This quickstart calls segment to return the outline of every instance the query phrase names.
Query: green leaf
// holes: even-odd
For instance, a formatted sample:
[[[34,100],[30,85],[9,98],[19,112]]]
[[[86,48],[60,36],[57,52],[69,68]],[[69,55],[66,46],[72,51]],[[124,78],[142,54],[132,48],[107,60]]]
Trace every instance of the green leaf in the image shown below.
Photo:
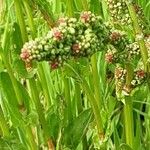
[[[13,24],[12,39],[13,49],[12,53],[13,51],[12,55],[15,56],[18,54],[20,54],[23,43],[20,29],[18,24],[16,22]]]
[[[124,144],[124,143],[120,145],[119,150],[133,150],[131,147],[126,144]]]
[[[19,139],[16,138],[16,137],[13,137],[9,138],[0,138],[0,149],[3,150],[26,150],[26,147],[22,144],[24,143],[20,143]]]
[[[102,8],[101,4],[99,0],[91,0],[90,5],[90,9],[91,11],[96,13],[102,15]]]
[[[13,87],[9,76],[8,73],[4,72],[1,72],[0,75],[0,87],[3,94],[7,101],[8,108],[10,112],[10,117],[12,118],[11,122],[12,121],[14,126],[19,126],[19,123],[20,125],[22,119],[21,116],[21,115],[18,110],[19,110],[18,105],[17,99],[15,94],[14,89]]]
[[[71,148],[75,149],[76,149],[76,148],[81,141],[86,132],[87,129],[90,122],[92,118],[91,109],[89,109],[84,111],[78,116],[78,117],[74,119],[72,123],[67,126],[67,128],[65,128],[64,133],[64,140],[67,142],[65,142],[68,146],[70,145],[74,146]]]
[[[14,72],[18,74],[21,78],[26,78],[27,79],[31,78],[35,75],[36,71],[37,70],[33,69],[29,71],[27,71],[25,64],[22,60],[18,59],[17,59],[15,60],[14,60],[13,64],[13,68]]]
[[[48,114],[46,119],[49,126],[50,131],[49,132],[51,137],[55,140],[57,140],[58,135],[59,131],[60,121],[59,115],[53,112],[54,113],[50,113]]]

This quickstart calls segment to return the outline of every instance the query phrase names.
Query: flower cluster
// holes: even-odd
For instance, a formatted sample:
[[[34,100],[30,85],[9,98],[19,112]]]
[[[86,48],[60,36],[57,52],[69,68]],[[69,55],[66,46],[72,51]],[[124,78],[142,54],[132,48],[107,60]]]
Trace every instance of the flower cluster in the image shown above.
[[[124,32],[117,30],[113,30],[115,29],[111,30],[110,30],[108,46],[107,45],[108,49],[105,54],[105,61],[109,64],[113,64],[114,67],[115,65],[114,76],[116,83],[116,90],[119,94],[122,91],[126,91],[126,93],[130,92],[130,90],[134,87],[135,87],[144,83],[147,75],[146,74],[145,70],[144,72],[144,67],[142,62],[140,58],[140,48],[139,44],[135,41],[131,41]],[[127,63],[134,65],[134,70],[133,78],[131,81],[130,86],[131,86],[129,90],[129,87],[126,87],[126,77],[127,73],[126,69]],[[148,50],[149,57],[148,61],[150,61],[150,36],[147,36],[145,39],[146,46]]]
[[[109,64],[115,63],[117,59],[117,55],[115,54],[117,54],[117,50],[113,47],[110,47],[107,51],[105,55],[105,61]]]
[[[146,37],[145,40],[146,45],[148,52],[148,63],[150,63],[150,35]]]
[[[109,39],[108,44],[109,42],[108,49],[106,52],[105,57],[106,62],[111,63],[121,63],[125,62],[128,56],[127,49],[127,45],[129,45],[131,43],[129,39],[125,33],[126,32],[124,32],[120,30],[111,29],[109,32]]]
[[[82,12],[79,19],[74,18],[70,18],[64,17],[65,18],[60,18],[57,23],[57,26],[53,28],[48,32],[46,36],[38,38],[32,41],[25,43],[21,51],[21,56],[20,54],[21,59],[27,63],[29,63],[33,61],[33,60],[40,61],[49,61],[51,65],[51,67],[55,69],[56,68],[63,64],[63,62],[69,59],[79,57],[87,57],[91,55],[97,51],[99,51],[103,49],[105,39],[107,32],[107,31],[103,22],[102,21],[101,17],[95,15],[90,12]]]
[[[112,22],[116,24],[125,25],[123,26],[127,25],[131,25],[131,18],[129,14],[128,8],[126,3],[125,0],[107,0],[108,7],[110,12]],[[141,7],[134,3],[133,4],[134,8],[136,13],[139,20],[139,24],[143,29],[144,27],[143,23],[142,21],[144,17],[143,11]]]
[[[130,43],[129,39],[126,34],[126,33],[120,30],[112,29],[111,28],[109,35],[109,41],[111,45],[112,45],[120,51],[124,50],[127,44],[128,45]]]
[[[132,81],[131,80],[131,85],[134,86],[140,85],[141,84],[145,82],[146,74],[144,70],[142,69],[138,70],[135,70],[134,73],[134,77]]]
[[[114,23],[118,23],[122,25],[124,25],[131,24],[131,20],[127,6],[125,2],[125,0],[107,0],[108,7],[110,11],[111,18]]]

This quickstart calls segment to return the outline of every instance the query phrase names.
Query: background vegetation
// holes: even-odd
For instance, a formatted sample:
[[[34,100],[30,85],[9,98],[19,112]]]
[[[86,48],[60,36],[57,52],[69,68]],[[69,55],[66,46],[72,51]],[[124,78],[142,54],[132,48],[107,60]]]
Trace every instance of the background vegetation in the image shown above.
[[[106,50],[96,53],[89,58],[84,57],[76,60],[68,60],[63,67],[53,70],[48,63],[44,61],[33,64],[32,69],[27,70],[25,64],[20,58],[21,50],[25,42],[42,36],[55,26],[57,21],[60,16],[79,17],[80,13],[84,11],[90,11],[95,14],[102,16],[103,22],[107,22],[111,20],[111,14],[106,1],[102,0],[13,0],[0,0],[0,150],[36,150],[40,149],[59,150],[91,150],[96,149],[113,150],[136,150],[150,150],[150,108],[149,75],[146,82],[137,87],[131,92],[129,96],[125,96],[125,99],[119,99],[115,92],[116,86],[115,78],[108,72],[108,68],[114,70],[113,65],[109,65],[105,60]],[[146,28],[146,34],[149,35],[150,17],[150,0],[136,0],[135,3],[139,5],[143,10],[145,17],[144,21]],[[127,33],[129,37],[136,38],[132,30],[138,31],[137,26],[127,27],[120,28]],[[149,66],[145,63],[146,73],[149,74]],[[131,6],[127,8],[132,12]],[[133,19],[134,25],[137,18]],[[141,54],[142,59],[144,54]]]

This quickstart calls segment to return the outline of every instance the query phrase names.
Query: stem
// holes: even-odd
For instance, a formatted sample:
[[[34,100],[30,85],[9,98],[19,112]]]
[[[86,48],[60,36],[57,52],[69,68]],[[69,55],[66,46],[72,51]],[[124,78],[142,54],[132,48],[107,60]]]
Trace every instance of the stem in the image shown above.
[[[86,11],[89,9],[88,2],[87,0],[81,0],[82,6],[83,6],[83,10]]]
[[[124,118],[125,132],[126,142],[132,149],[133,147],[133,139],[134,135],[133,128],[133,112],[132,103],[132,99],[130,98],[126,98],[124,108],[123,110],[124,114]]]
[[[67,15],[70,17],[74,16],[74,12],[73,9],[74,11],[73,4],[74,3],[73,0],[66,0],[66,8],[67,6],[66,11]]]
[[[47,145],[52,147],[52,143],[51,141],[48,132],[49,134],[49,128],[48,128],[44,113],[43,114],[43,110],[42,106],[43,107],[41,103],[40,104],[40,100],[39,95],[37,91],[38,91],[37,88],[36,83],[34,79],[29,79],[29,83],[31,92],[32,98],[34,102],[35,106],[36,107],[40,122],[42,126],[44,137],[45,141],[49,142],[47,143],[49,144]],[[54,145],[53,148],[54,150]]]
[[[75,74],[81,82],[81,85],[86,95],[90,102],[92,109],[93,112],[95,117],[97,127],[100,140],[103,140],[104,138],[104,132],[102,124],[102,119],[100,113],[99,106],[98,108],[97,102],[93,93],[89,86],[89,85],[85,78],[80,76],[72,66],[68,65],[67,65]]]
[[[26,42],[28,40],[27,31],[26,29],[24,17],[22,9],[21,2],[20,0],[14,0],[14,2],[16,13],[18,20],[19,25],[21,30],[21,34],[22,36],[23,42]]]
[[[32,37],[35,38],[36,34],[36,30],[34,24],[32,11],[29,5],[29,1],[27,0],[23,0],[23,2],[25,9],[27,13],[27,16],[30,28],[32,33]]]
[[[31,148],[31,150],[38,150],[37,144],[36,144],[34,139],[36,138],[33,136],[32,130],[31,132],[31,127],[28,125],[26,128],[26,134],[28,135],[28,139],[31,139],[29,141]]]
[[[129,97],[125,97],[125,103],[123,111],[124,111],[124,120],[125,132],[126,142],[132,149],[133,147],[133,140],[134,136],[133,123],[134,125],[133,120],[133,111],[132,102],[132,98],[128,96]],[[126,87],[128,92],[130,93],[131,90],[130,87],[133,76],[133,69],[130,63],[126,64],[127,75],[126,78]]]
[[[42,62],[41,64],[40,62],[38,70],[38,75],[40,79],[42,87],[44,94],[47,104],[48,107],[52,106],[51,105],[51,98],[49,94],[48,83],[47,85],[48,82],[46,78],[46,75],[44,70],[45,70]]]
[[[1,106],[0,107],[0,126],[2,130],[4,138],[5,137],[9,137],[10,133],[9,135],[9,128],[5,119]]]
[[[84,78],[82,81],[82,86],[89,100],[94,114],[96,122],[99,135],[100,139],[103,140],[104,138],[104,134],[102,120],[100,113],[99,106],[98,108],[97,101],[92,93],[92,92],[86,80]]]
[[[81,92],[80,85],[79,84],[75,82],[75,100],[77,103],[77,108],[79,114],[83,109],[82,105]]]
[[[134,5],[130,2],[126,0],[126,4],[127,4],[130,15],[133,22],[133,26],[135,31],[135,36],[140,35],[142,36],[143,34],[141,27],[139,25],[137,16],[136,12],[134,8]],[[144,68],[145,66],[145,71],[149,71],[146,69],[148,69],[147,62],[148,56],[148,52],[145,44],[144,37],[140,39],[139,38],[138,43],[140,47],[141,55],[143,60]]]
[[[102,99],[100,88],[100,81],[97,65],[97,59],[96,54],[94,54],[91,59],[92,70],[93,80],[94,90],[95,98],[97,102],[99,109],[100,111],[102,107],[102,102],[103,104]]]
[[[70,93],[70,81],[65,75],[63,80],[64,82],[64,94],[67,106],[66,110],[67,108],[67,114],[68,122],[70,123],[72,120],[72,105]]]

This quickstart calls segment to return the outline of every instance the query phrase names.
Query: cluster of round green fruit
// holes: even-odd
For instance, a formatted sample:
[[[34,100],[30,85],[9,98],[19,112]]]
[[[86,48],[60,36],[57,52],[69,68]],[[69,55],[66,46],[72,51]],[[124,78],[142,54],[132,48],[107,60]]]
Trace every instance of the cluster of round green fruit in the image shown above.
[[[28,63],[32,62],[33,60],[40,61],[49,61],[50,63],[52,68],[56,68],[63,64],[63,62],[67,60],[72,58],[89,56],[98,51],[102,50],[104,46],[105,36],[106,38],[107,31],[103,22],[100,16],[97,16],[92,13],[88,11],[86,12],[81,13],[79,20],[75,18],[71,18],[63,17],[65,18],[60,18],[57,23],[57,26],[51,29],[46,36],[38,38],[35,39],[24,44],[23,49],[22,47],[20,58],[21,56],[22,60]]]

